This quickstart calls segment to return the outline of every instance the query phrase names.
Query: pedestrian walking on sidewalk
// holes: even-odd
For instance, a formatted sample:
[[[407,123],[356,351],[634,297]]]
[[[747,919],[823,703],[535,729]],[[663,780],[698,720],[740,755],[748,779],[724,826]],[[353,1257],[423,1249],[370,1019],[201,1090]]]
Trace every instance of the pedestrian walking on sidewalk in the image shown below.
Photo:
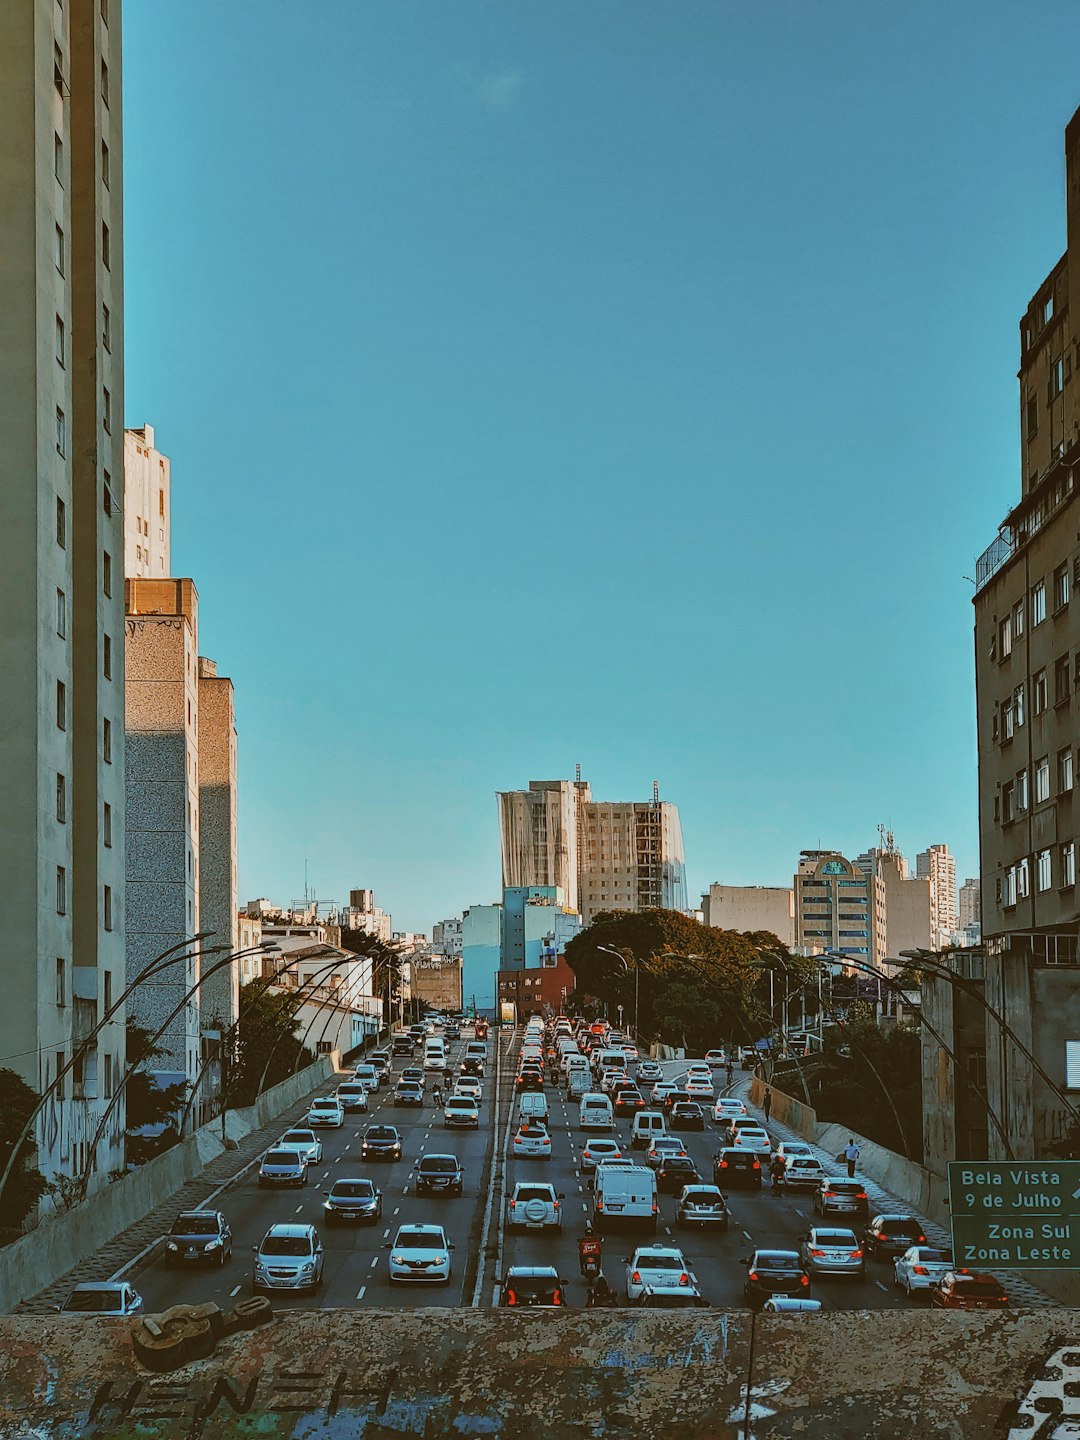
[[[860,1150],[853,1137],[849,1137],[849,1141],[843,1152],[843,1157],[847,1165],[847,1170],[849,1178],[854,1178],[855,1175],[856,1163],[860,1155]]]
[[[764,1117],[767,1123],[771,1115],[772,1102],[772,1094],[771,1089],[767,1087],[764,1092],[763,1105]]]

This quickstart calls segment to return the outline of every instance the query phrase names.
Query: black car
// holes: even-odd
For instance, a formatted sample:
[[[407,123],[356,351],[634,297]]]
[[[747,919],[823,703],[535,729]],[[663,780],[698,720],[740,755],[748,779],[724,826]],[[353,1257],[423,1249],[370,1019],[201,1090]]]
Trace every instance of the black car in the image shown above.
[[[927,1244],[927,1239],[921,1223],[911,1215],[895,1214],[877,1215],[863,1231],[862,1244],[868,1256],[879,1259],[893,1259],[913,1246]]]
[[[695,1102],[688,1102],[684,1101],[676,1103],[672,1108],[668,1120],[669,1129],[674,1130],[688,1129],[705,1130],[705,1116],[700,1106]]]
[[[437,1193],[446,1193],[459,1196],[463,1193],[463,1169],[454,1155],[445,1154],[423,1156],[415,1168],[415,1191],[417,1195]]]
[[[520,1074],[517,1079],[517,1088],[520,1092],[531,1091],[543,1091],[544,1085],[542,1074],[534,1071]]]
[[[415,1042],[411,1036],[404,1035],[400,1035],[395,1037],[392,1043],[392,1053],[395,1055],[412,1055]]]
[[[424,1091],[422,1086],[415,1082],[400,1082],[395,1090],[394,1107],[424,1107]]]
[[[713,1161],[713,1183],[724,1189],[739,1188],[761,1189],[761,1164],[756,1155],[751,1151],[734,1148],[723,1148],[715,1154]]]
[[[168,1266],[206,1262],[223,1266],[232,1256],[232,1234],[223,1214],[215,1209],[180,1213],[174,1221],[165,1244],[165,1258]]]
[[[743,1290],[744,1297],[753,1309],[760,1309],[766,1300],[774,1296],[785,1296],[793,1298],[809,1298],[810,1282],[799,1253],[794,1251],[760,1249],[739,1262],[749,1267]]]
[[[645,1108],[645,1100],[638,1089],[624,1086],[620,1088],[614,1098],[613,1110],[615,1115],[619,1117],[632,1116]]]
[[[401,1158],[402,1152],[401,1136],[396,1127],[387,1125],[370,1125],[364,1133],[361,1145],[361,1157],[365,1159],[393,1161]]]
[[[512,1266],[506,1273],[501,1283],[500,1307],[542,1308],[565,1307],[566,1302],[563,1284],[556,1269],[552,1266]]]
[[[702,1179],[692,1157],[672,1155],[664,1161],[655,1172],[658,1191],[679,1195],[685,1186],[697,1183]]]
[[[461,1074],[468,1076],[472,1076],[478,1078],[484,1078],[485,1066],[484,1060],[476,1056],[466,1056],[461,1065]]]
[[[329,1191],[324,1192],[326,1198],[323,1204],[324,1215],[327,1223],[376,1223],[381,1218],[383,1199],[381,1191],[370,1180],[362,1178],[344,1178],[335,1182]]]

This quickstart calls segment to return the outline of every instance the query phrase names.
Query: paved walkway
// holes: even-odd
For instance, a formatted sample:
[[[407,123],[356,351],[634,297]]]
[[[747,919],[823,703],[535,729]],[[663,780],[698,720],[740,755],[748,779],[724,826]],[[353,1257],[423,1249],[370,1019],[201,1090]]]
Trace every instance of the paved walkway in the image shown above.
[[[272,1120],[261,1130],[252,1132],[234,1149],[228,1149],[205,1166],[201,1174],[181,1187],[167,1202],[121,1233],[46,1289],[21,1301],[13,1313],[20,1314],[49,1313],[66,1299],[74,1285],[82,1282],[121,1278],[144,1251],[167,1233],[178,1214],[213,1202],[213,1196],[254,1164],[272,1141],[307,1113],[311,1097],[310,1093]]]

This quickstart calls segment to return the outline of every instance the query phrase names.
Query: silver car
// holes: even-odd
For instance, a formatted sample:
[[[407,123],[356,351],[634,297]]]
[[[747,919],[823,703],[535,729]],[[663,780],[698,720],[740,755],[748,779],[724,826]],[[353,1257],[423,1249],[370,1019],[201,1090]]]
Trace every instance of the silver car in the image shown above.
[[[259,1169],[258,1182],[260,1187],[275,1185],[297,1185],[302,1186],[308,1184],[308,1162],[304,1155],[294,1148],[287,1149],[275,1147],[265,1152]]]
[[[283,1148],[295,1149],[304,1155],[309,1164],[320,1164],[323,1158],[323,1146],[322,1141],[311,1128],[293,1128],[286,1131],[279,1139],[278,1145]]]
[[[799,1251],[804,1267],[810,1275],[825,1274],[846,1275],[860,1280],[865,1277],[865,1259],[863,1250],[854,1232],[850,1229],[821,1226],[814,1226],[802,1240]]]
[[[255,1291],[275,1289],[316,1289],[322,1282],[324,1260],[322,1244],[315,1226],[285,1223],[271,1226],[260,1244],[252,1247],[255,1258],[252,1284]]]

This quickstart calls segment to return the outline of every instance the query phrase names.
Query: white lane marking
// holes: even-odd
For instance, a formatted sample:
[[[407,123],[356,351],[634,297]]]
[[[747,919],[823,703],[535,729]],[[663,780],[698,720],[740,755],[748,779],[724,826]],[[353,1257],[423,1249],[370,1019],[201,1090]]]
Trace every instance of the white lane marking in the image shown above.
[[[394,1208],[393,1214],[396,1216],[400,1211],[400,1206]]]
[[[303,1208],[303,1203],[299,1204],[294,1212],[297,1214],[301,1212]]]
[[[888,1288],[886,1284],[879,1279],[875,1279],[875,1284],[883,1291],[888,1292]]]
[[[587,1214],[588,1206],[586,1202],[582,1201],[581,1203],[583,1212],[584,1210]]]
[[[377,1257],[373,1257],[370,1263],[370,1269],[374,1269],[377,1265],[379,1256],[375,1256]]]
[[[402,1194],[407,1196],[409,1189],[408,1183],[402,1188]]]
[[[752,1237],[749,1232],[744,1229],[742,1232],[747,1240],[752,1242]]]
[[[361,1287],[357,1293],[356,1298],[358,1301],[363,1300],[364,1296],[366,1292],[366,1285]]]
[[[665,1233],[669,1236],[673,1235],[670,1227],[666,1226],[664,1227]]]
[[[235,1297],[240,1291],[242,1287],[241,1285],[236,1285],[230,1292],[230,1297]]]
[[[385,1239],[389,1237],[390,1231],[389,1227],[384,1230],[383,1237]]]

